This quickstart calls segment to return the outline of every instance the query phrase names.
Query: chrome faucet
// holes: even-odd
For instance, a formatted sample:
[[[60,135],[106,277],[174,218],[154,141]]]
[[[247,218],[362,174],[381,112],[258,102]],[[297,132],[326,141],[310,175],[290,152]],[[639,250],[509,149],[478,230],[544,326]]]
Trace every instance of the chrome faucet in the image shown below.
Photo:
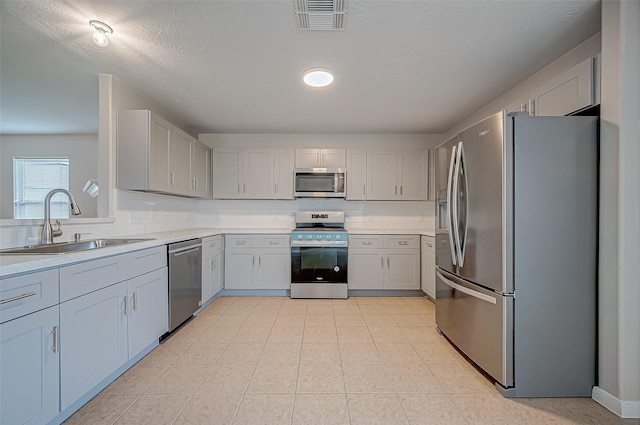
[[[50,214],[50,204],[52,196],[58,193],[63,193],[67,195],[70,201],[70,208],[72,216],[81,214],[81,211],[74,196],[68,191],[66,189],[58,188],[50,191],[46,196],[44,202],[44,222],[41,231],[41,244],[53,244],[53,238],[62,235],[62,231],[60,228],[59,221],[57,221],[58,225],[56,230],[52,229]]]

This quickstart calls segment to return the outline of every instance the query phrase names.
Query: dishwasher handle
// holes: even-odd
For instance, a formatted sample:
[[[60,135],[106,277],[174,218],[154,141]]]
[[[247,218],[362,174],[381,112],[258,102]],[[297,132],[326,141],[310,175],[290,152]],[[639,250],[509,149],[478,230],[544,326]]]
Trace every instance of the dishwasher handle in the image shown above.
[[[185,254],[188,252],[186,251],[191,252],[196,250],[202,247],[202,243],[196,243],[198,244],[194,244],[186,246],[173,249],[169,249],[168,253],[170,254],[179,255]]]

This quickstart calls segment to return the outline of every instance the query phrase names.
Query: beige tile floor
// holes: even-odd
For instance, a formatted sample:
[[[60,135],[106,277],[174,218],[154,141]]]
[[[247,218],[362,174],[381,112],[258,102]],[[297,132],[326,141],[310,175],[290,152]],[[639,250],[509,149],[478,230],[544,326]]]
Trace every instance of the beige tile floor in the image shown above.
[[[192,424],[339,425],[410,424],[414,425],[585,424],[640,424],[638,419],[622,420],[588,398],[558,399],[506,399],[500,396],[489,381],[457,353],[435,330],[433,304],[425,298],[351,298],[347,300],[293,300],[281,297],[223,297],[216,300],[179,332],[153,351],[67,420],[65,424],[137,424]]]

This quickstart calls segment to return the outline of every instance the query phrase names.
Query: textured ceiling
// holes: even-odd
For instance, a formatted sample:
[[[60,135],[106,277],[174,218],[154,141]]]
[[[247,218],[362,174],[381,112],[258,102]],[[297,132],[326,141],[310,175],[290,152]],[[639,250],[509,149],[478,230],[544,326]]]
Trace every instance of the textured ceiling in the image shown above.
[[[293,0],[173,1],[1,1],[0,52],[0,133],[72,133],[97,131],[97,74],[106,72],[158,102],[196,133],[266,132],[277,133],[440,133],[447,129],[600,30],[600,2],[592,0],[550,1],[442,1],[348,0],[345,31],[298,31]],[[328,67],[336,73],[334,85],[324,89],[309,89],[300,82],[303,71],[315,67]],[[105,50],[93,45],[88,20],[103,20],[115,29]]]

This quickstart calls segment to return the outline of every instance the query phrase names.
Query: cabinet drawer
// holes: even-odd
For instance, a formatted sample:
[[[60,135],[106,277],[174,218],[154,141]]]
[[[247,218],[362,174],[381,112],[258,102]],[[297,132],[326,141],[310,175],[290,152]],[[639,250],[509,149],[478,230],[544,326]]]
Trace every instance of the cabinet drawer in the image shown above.
[[[258,241],[258,246],[261,247],[267,248],[290,247],[290,235],[271,235],[269,236],[261,236],[257,237]]]
[[[348,238],[349,249],[360,249],[383,248],[383,239],[381,236],[371,235],[349,235]]]
[[[48,307],[59,303],[59,291],[58,270],[54,269],[0,280],[0,300],[2,300],[2,304],[0,304],[0,323],[5,322]]]
[[[123,272],[120,271],[122,255],[100,259],[60,268],[60,303],[82,295],[101,289],[118,282]]]
[[[384,236],[384,247],[387,248],[404,249],[402,248],[411,249],[415,249],[420,248],[420,236],[416,235],[401,235],[403,236],[397,235],[399,236]]]
[[[226,248],[249,248],[255,246],[255,238],[252,236],[227,235],[226,235],[225,238],[225,244]]]
[[[121,281],[133,278],[167,266],[167,249],[165,245],[158,247],[136,251],[118,256],[121,260],[122,267],[119,269],[121,273],[118,280]]]
[[[435,238],[430,236],[422,236],[421,239],[421,246],[423,251],[427,251],[435,253]]]
[[[203,251],[206,251],[218,249],[222,248],[222,236],[220,235],[214,235],[216,236],[211,236],[203,238],[202,237],[202,241]]]

